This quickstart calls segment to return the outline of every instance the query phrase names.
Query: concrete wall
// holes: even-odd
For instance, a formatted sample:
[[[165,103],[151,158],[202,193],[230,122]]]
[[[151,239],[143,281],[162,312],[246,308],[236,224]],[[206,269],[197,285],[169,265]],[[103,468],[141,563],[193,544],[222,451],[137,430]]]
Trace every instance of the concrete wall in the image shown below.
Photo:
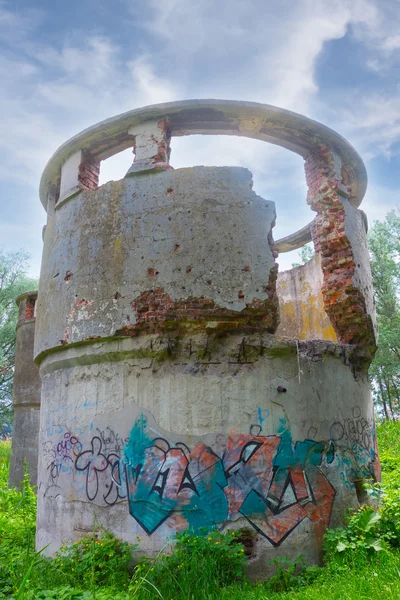
[[[232,335],[225,338],[203,334],[174,337],[153,335],[65,348],[62,352],[49,354],[42,362],[43,390],[37,547],[49,545],[47,552],[57,551],[63,540],[74,539],[93,530],[96,519],[124,540],[139,544],[139,552],[154,556],[179,530],[214,526],[246,530],[253,537],[254,549],[249,565],[252,576],[266,577],[269,559],[277,555],[294,557],[301,553],[311,563],[321,559],[323,533],[328,525],[341,525],[347,508],[359,506],[355,482],[379,475],[372,404],[366,373],[354,376],[355,350],[327,342],[288,342],[272,336],[253,336]]]
[[[145,175],[141,174],[106,184],[94,192],[85,192],[57,205],[53,216],[49,216],[45,236],[37,320],[36,355],[63,344],[117,335],[137,335],[139,331],[226,329],[242,328],[275,331],[278,323],[278,303],[275,287],[277,268],[273,257],[271,229],[275,221],[275,206],[252,192],[252,178],[248,169],[197,167],[192,169],[169,170]]]
[[[337,341],[337,336],[326,313],[322,295],[323,276],[320,256],[317,252],[308,263],[277,274],[277,294],[279,299],[280,317],[280,322],[276,335],[286,336],[303,340],[314,339]]]
[[[293,557],[301,553],[312,563],[321,559],[323,534],[327,526],[341,523],[348,506],[358,506],[356,481],[379,476],[372,402],[360,347],[324,342],[298,342],[273,336],[279,321],[272,229],[275,219],[274,205],[253,193],[251,175],[246,169],[197,167],[192,169],[133,172],[129,178],[63,199],[48,216],[40,284],[35,352],[43,382],[40,433],[37,546],[51,555],[66,540],[74,539],[93,530],[95,517],[118,536],[134,543],[140,538],[138,553],[154,555],[180,530],[207,526],[244,529],[254,538],[254,551],[249,566],[254,577],[267,576],[269,559],[279,554]]]
[[[35,306],[38,292],[30,292],[20,296],[17,300],[19,308],[19,317],[16,334],[15,369],[14,375],[13,398],[14,417],[11,458],[9,476],[9,485],[19,487],[24,477],[24,461],[26,463],[31,483],[36,486],[37,479],[38,444],[41,390],[41,382],[38,368],[33,361],[34,336],[35,332]]]
[[[377,330],[377,325],[374,294],[372,282],[372,277],[369,257],[367,235],[367,219],[365,213],[350,204],[347,200],[343,200],[345,215],[345,233],[351,243],[354,260],[354,266],[353,283],[356,288],[361,291],[362,297],[364,301],[366,313],[370,316],[371,326],[375,333]]]

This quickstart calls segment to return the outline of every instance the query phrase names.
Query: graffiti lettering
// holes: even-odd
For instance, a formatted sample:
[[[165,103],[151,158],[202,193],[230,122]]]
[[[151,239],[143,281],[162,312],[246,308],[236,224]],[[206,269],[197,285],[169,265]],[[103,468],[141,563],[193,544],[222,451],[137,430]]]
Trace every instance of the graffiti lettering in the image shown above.
[[[319,539],[328,526],[336,492],[327,475],[334,461],[339,481],[354,489],[354,482],[371,474],[377,475],[379,467],[375,446],[374,430],[356,406],[352,413],[352,418],[334,423],[330,430],[330,441],[316,441],[317,430],[310,426],[308,439],[294,442],[285,420],[281,420],[277,435],[263,435],[263,423],[269,416],[267,411],[257,413],[257,422],[251,426],[248,434],[235,433],[210,435],[205,438],[195,438],[190,447],[181,441],[173,441],[157,434],[158,430],[143,413],[137,418],[129,437],[125,438],[109,427],[94,427],[92,423],[87,430],[96,432],[84,447],[76,435],[66,431],[56,442],[48,442],[43,445],[43,454],[48,474],[45,497],[57,497],[66,481],[60,476],[73,477],[74,494],[85,495],[87,500],[111,507],[118,502],[127,501],[130,514],[149,536],[165,524],[173,530],[224,527],[227,523],[243,518],[273,545],[278,546],[304,521],[313,524]]]
[[[357,444],[367,450],[371,448],[373,440],[372,439],[372,432],[373,426],[365,418],[361,417],[361,411],[359,407],[354,407],[352,411],[352,418],[350,418],[335,422],[330,428],[330,439],[334,442],[338,442],[344,440],[349,444]]]
[[[47,481],[44,485],[44,493],[45,497],[57,497],[60,493],[61,488],[58,484],[58,480],[61,472],[66,472],[71,473],[76,458],[81,450],[82,446],[78,438],[67,431],[64,434],[60,441],[55,444],[48,442],[43,443],[42,449],[48,475]]]
[[[166,520],[179,516],[184,526],[196,530],[221,524],[244,516],[253,527],[274,545],[279,545],[301,521],[307,518],[312,522],[327,528],[336,491],[319,468],[324,460],[328,463],[332,462],[334,455],[333,445],[307,440],[293,444],[288,431],[280,435],[260,436],[260,426],[253,425],[249,435],[231,435],[227,437],[224,450],[220,455],[200,441],[191,450],[180,444],[171,445],[163,438],[151,439],[146,433],[146,421],[143,415],[136,423],[124,451],[119,475],[125,477],[127,487],[130,513],[150,536]]]
[[[106,427],[106,428],[102,430],[97,427],[98,437],[101,439],[104,450],[104,452],[109,453],[114,453],[120,455],[126,442],[128,441],[128,439],[124,439],[110,427]]]

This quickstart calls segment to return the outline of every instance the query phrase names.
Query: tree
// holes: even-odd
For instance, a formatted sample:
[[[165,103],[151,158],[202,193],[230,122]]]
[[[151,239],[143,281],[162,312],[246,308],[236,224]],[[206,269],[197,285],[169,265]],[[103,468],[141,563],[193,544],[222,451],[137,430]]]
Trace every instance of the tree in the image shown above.
[[[38,282],[26,276],[28,255],[22,252],[8,253],[0,249],[0,438],[11,431],[12,415],[12,389],[15,359],[16,326],[18,318],[18,310],[15,300],[21,293],[37,289]]]
[[[379,333],[379,343],[377,352],[370,368],[370,375],[375,402],[378,409],[386,419],[397,420],[400,415],[400,273],[400,213],[398,209],[390,212],[382,222],[375,222],[368,236],[369,242],[372,275],[374,287]]]
[[[312,246],[312,244],[307,244],[302,247],[301,247],[299,252],[298,254],[300,262],[292,263],[292,268],[294,268],[305,264],[311,260],[313,258],[314,254],[314,250]]]

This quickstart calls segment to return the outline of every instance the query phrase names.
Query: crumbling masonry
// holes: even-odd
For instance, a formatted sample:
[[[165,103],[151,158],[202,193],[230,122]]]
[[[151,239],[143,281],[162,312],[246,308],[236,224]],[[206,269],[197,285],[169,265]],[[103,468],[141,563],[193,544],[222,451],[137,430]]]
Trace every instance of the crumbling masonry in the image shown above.
[[[267,576],[269,559],[278,555],[295,556],[301,553],[311,562],[320,561],[325,528],[340,524],[347,509],[362,501],[362,481],[379,478],[373,408],[366,371],[376,348],[376,327],[364,214],[358,208],[366,189],[366,170],[356,151],[337,133],[300,115],[261,104],[209,100],[172,103],[134,110],[91,127],[64,144],[47,163],[39,193],[47,214],[35,336],[35,358],[42,380],[38,481],[38,515],[37,546],[51,555],[66,541],[92,531],[96,520],[130,543],[139,541],[139,554],[155,555],[178,530],[240,529],[246,539],[250,573],[258,579]],[[304,157],[308,190],[307,202],[316,214],[309,226],[274,243],[275,205],[255,194],[248,169],[227,167],[198,167],[174,170],[169,163],[171,137],[198,133],[245,136],[280,145]],[[124,179],[97,187],[101,161],[131,146],[135,159]],[[316,253],[308,264],[278,275],[277,253],[300,247],[312,239]]]

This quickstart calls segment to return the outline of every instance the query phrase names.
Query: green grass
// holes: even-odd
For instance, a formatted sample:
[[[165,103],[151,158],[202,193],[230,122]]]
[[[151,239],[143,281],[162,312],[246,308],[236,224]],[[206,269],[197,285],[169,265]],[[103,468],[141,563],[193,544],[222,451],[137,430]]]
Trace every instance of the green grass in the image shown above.
[[[0,467],[4,467],[7,473],[6,477],[8,476],[8,472],[9,462],[11,450],[11,441],[3,441],[1,442],[0,443]],[[3,474],[2,476],[2,480],[4,478]]]
[[[358,555],[353,560],[346,563],[340,560],[334,560],[325,567],[320,569],[315,581],[308,585],[302,585],[298,590],[282,593],[272,593],[267,591],[265,584],[244,586],[240,589],[237,585],[223,590],[219,597],[222,600],[339,600],[373,600],[377,599],[400,600],[400,554],[397,550],[389,553],[378,553],[369,557]]]
[[[202,539],[187,533],[183,534],[177,544],[175,553],[170,557],[160,556],[156,563],[144,563],[133,571],[127,547],[105,532],[66,548],[53,560],[44,558],[34,551],[35,511],[36,496],[26,481],[21,491],[9,490],[7,485],[10,450],[10,442],[0,442],[0,599],[30,600],[154,600],[159,597],[168,600],[367,600],[373,599],[400,600],[400,534],[391,536],[391,531],[400,533],[400,423],[389,423],[378,426],[378,438],[383,471],[383,482],[386,498],[379,526],[390,543],[388,551],[372,552],[362,548],[341,553],[330,551],[326,566],[298,571],[291,567],[276,577],[262,584],[254,584],[242,577],[243,554],[233,541],[216,532]]]

